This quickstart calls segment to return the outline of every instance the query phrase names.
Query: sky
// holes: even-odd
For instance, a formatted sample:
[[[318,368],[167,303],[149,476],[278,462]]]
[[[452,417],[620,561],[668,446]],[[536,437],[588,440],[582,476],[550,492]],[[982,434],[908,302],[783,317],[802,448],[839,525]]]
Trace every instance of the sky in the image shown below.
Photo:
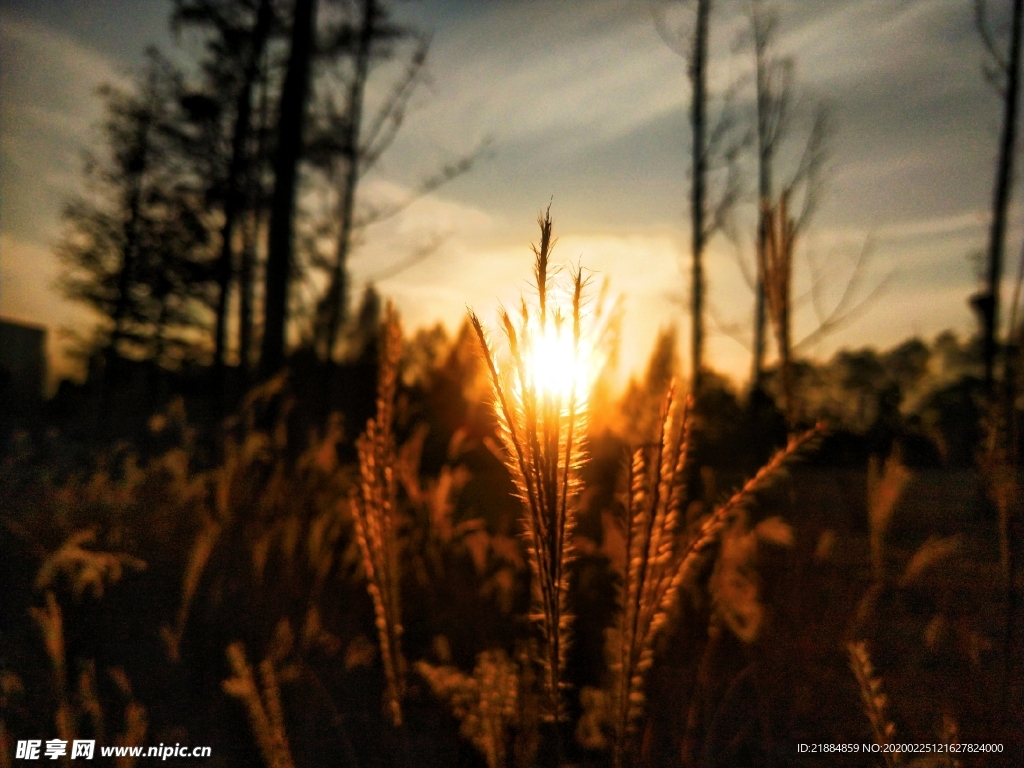
[[[555,262],[582,266],[624,299],[623,375],[644,365],[658,329],[676,324],[684,361],[688,347],[690,88],[684,59],[667,45],[652,22],[661,2],[594,0],[427,0],[396,4],[397,15],[431,34],[428,81],[418,92],[400,138],[361,189],[364,200],[401,199],[422,180],[489,138],[489,149],[470,172],[409,207],[402,215],[370,229],[351,263],[356,283],[372,280],[397,304],[408,329],[442,321],[454,330],[471,307],[486,319],[528,291],[537,216],[550,203],[557,237]],[[795,157],[814,104],[827,103],[833,128],[823,196],[795,255],[796,340],[811,332],[840,300],[860,254],[868,253],[852,295],[868,302],[848,323],[802,353],[825,358],[841,347],[889,347],[913,335],[929,338],[948,328],[968,334],[976,327],[966,300],[979,286],[976,255],[985,250],[1001,114],[1001,101],[981,76],[985,52],[973,25],[973,4],[965,0],[776,2],[781,24],[777,51],[793,58],[798,96],[791,143],[780,153],[780,174]],[[166,24],[171,4],[162,0],[0,0],[0,315],[47,326],[54,378],[76,372],[65,352],[67,331],[87,328],[93,319],[53,287],[61,272],[52,250],[61,233],[60,213],[67,197],[82,190],[82,152],[100,148],[101,83],[129,86],[150,44],[187,63],[200,51],[194,36],[172,37]],[[735,238],[713,238],[707,257],[709,364],[742,382],[749,373],[753,296],[740,264],[751,269],[754,234],[753,156],[741,160],[746,192],[735,213]],[[713,115],[730,88],[735,119],[746,125],[753,118],[752,55],[742,41],[749,26],[746,0],[719,0],[712,17],[710,85]],[[1020,195],[1012,200],[1006,271],[1013,275],[1021,248]],[[436,246],[429,257],[392,276],[389,272],[427,242]],[[665,10],[670,24],[684,27],[692,16],[692,2]],[[989,2],[993,28],[1006,30],[1008,2]],[[387,91],[387,71],[371,81],[371,99]]]

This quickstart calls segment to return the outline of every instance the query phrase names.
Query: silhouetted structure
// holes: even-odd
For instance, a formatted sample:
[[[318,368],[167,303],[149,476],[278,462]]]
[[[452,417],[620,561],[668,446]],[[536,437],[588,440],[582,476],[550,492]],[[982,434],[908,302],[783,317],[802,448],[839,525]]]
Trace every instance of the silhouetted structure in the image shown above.
[[[35,403],[42,400],[47,371],[45,352],[46,328],[8,319],[0,319],[0,404],[0,408],[16,407],[20,404]]]

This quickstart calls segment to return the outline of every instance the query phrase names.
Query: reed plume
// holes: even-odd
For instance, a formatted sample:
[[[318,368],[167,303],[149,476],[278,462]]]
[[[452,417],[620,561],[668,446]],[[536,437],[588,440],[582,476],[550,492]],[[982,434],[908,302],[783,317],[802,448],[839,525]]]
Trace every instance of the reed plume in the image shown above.
[[[880,470],[878,458],[873,456],[869,458],[867,482],[868,517],[872,566],[875,580],[880,583],[885,580],[885,554],[884,549],[885,537],[899,502],[912,477],[911,472],[903,465],[898,451],[894,450]]]
[[[382,329],[376,416],[368,421],[366,430],[357,441],[360,470],[360,486],[351,493],[350,505],[367,581],[367,589],[374,606],[380,649],[386,680],[385,705],[389,718],[397,728],[403,721],[401,702],[405,692],[406,663],[401,650],[402,627],[400,614],[399,587],[400,575],[396,497],[396,452],[392,426],[401,344],[401,329],[395,309],[389,303]]]
[[[552,275],[549,260],[553,244],[550,208],[539,220],[541,232],[540,245],[534,245],[537,307],[532,310],[523,300],[518,323],[502,308],[499,317],[508,347],[508,361],[499,362],[477,315],[470,311],[470,320],[482,346],[494,394],[494,408],[506,454],[506,462],[525,512],[523,519],[534,587],[535,615],[543,636],[541,662],[550,709],[548,717],[557,721],[561,713],[561,675],[569,642],[570,616],[566,602],[578,492],[580,487],[579,470],[584,459],[587,410],[587,384],[580,375],[585,359],[582,319],[583,294],[586,283],[579,269],[572,274],[570,308],[567,316],[553,299]]]
[[[875,673],[865,641],[851,642],[847,647],[850,658],[850,664],[859,685],[864,711],[871,725],[874,738],[879,747],[884,750],[887,744],[891,744],[895,733],[895,727],[886,713],[887,698],[882,689],[882,679]],[[888,768],[895,768],[903,763],[899,751],[887,751],[883,753]]]
[[[626,536],[627,560],[621,595],[622,610],[617,623],[609,635],[609,653],[611,660],[611,725],[614,733],[613,758],[616,765],[622,765],[629,750],[630,739],[643,710],[645,680],[653,661],[655,641],[675,606],[680,588],[696,575],[701,558],[763,490],[818,444],[825,430],[823,423],[793,438],[739,490],[707,517],[688,541],[677,532],[682,507],[686,499],[686,463],[692,441],[688,399],[680,403],[671,384],[662,408],[659,438],[654,448],[635,451],[629,473],[629,490],[626,502]]]
[[[228,646],[226,653],[234,676],[224,681],[222,685],[225,692],[241,701],[245,707],[267,768],[293,768],[294,765],[285,731],[283,713],[273,660],[269,657],[260,664],[260,672],[263,686],[261,691],[251,667],[246,658],[244,647],[239,641]]]
[[[484,757],[489,768],[501,768],[506,762],[508,732],[518,715],[519,672],[516,664],[501,649],[485,651],[478,655],[473,674],[469,676],[450,666],[438,667],[422,661],[415,663],[416,670],[426,681],[436,696],[446,701],[461,724],[460,733],[475,745]]]
[[[609,636],[612,679],[611,687],[612,725],[614,730],[613,755],[616,766],[622,764],[629,737],[642,711],[644,681],[653,661],[654,641],[675,601],[684,571],[680,567],[678,540],[676,529],[686,491],[685,474],[690,437],[689,401],[677,402],[674,384],[670,387],[662,409],[659,439],[653,449],[636,449],[629,467],[629,488],[626,499],[626,562],[621,595],[623,610]]]

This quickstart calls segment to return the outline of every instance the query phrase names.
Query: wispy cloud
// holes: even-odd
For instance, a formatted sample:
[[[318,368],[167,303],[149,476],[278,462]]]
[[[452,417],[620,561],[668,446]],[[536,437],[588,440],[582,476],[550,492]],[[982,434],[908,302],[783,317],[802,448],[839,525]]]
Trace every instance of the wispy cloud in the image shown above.
[[[96,126],[103,114],[102,105],[95,92],[102,83],[125,85],[126,80],[112,61],[76,42],[72,37],[32,21],[5,13],[0,22],[0,45],[4,52],[3,76],[0,84],[0,158],[3,168],[0,208],[5,232],[46,242],[54,235],[63,197],[79,188],[82,151],[94,143]]]

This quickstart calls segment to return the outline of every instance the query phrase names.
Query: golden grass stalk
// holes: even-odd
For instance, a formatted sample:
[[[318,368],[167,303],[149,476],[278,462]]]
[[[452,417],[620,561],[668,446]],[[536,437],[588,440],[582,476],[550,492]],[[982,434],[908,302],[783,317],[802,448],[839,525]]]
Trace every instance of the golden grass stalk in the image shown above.
[[[109,553],[86,549],[81,545],[94,541],[96,537],[96,531],[91,529],[75,532],[59,548],[45,559],[37,574],[35,585],[37,589],[48,589],[55,585],[61,575],[66,575],[72,586],[76,597],[81,597],[88,589],[97,600],[102,597],[105,586],[119,582],[126,566],[138,571],[145,570],[146,562],[124,553]]]
[[[79,699],[81,711],[88,715],[92,723],[93,731],[96,740],[101,743],[105,743],[105,727],[103,710],[97,695],[95,666],[95,661],[89,661],[83,665],[79,680]]]
[[[875,672],[865,642],[859,641],[848,644],[851,668],[859,685],[864,711],[871,725],[876,743],[884,750],[887,744],[891,744],[895,735],[895,727],[886,713],[887,698],[882,689],[882,680]],[[897,751],[885,751],[883,754],[888,768],[894,768],[902,764],[901,754]]]
[[[645,679],[652,664],[656,637],[665,625],[683,585],[696,574],[700,556],[721,539],[722,534],[753,501],[756,496],[817,445],[826,430],[823,424],[796,436],[706,520],[687,544],[682,541],[676,531],[686,494],[685,473],[690,440],[689,400],[679,403],[672,384],[661,412],[661,428],[653,456],[643,449],[636,451],[630,469],[630,487],[627,502],[627,562],[622,591],[622,612],[609,637],[612,679],[613,757],[616,765],[622,765],[630,745],[630,738],[643,711]]]
[[[416,663],[416,670],[427,682],[435,696],[447,702],[460,723],[460,733],[481,752],[490,768],[500,768],[505,765],[509,727],[516,721],[518,713],[519,674],[516,664],[501,650],[489,650],[478,654],[473,676],[466,675],[457,669],[449,666],[438,667],[422,661]]]
[[[357,441],[360,469],[360,484],[351,495],[350,504],[367,582],[367,589],[374,605],[380,650],[386,678],[385,705],[389,717],[396,728],[403,723],[401,703],[405,692],[406,663],[401,650],[402,629],[399,596],[400,574],[396,498],[397,480],[395,468],[396,454],[392,425],[401,343],[401,328],[394,308],[389,303],[382,332],[376,416],[368,421],[366,430]]]
[[[125,732],[115,737],[115,744],[122,747],[143,744],[148,730],[148,721],[146,707],[132,699],[125,707]],[[129,754],[115,757],[116,768],[134,768],[137,762],[137,757]]]
[[[567,652],[571,619],[567,606],[568,567],[572,557],[571,537],[575,525],[577,496],[580,487],[579,470],[584,459],[587,410],[587,384],[577,375],[583,362],[582,313],[583,292],[586,284],[579,269],[571,276],[571,308],[567,317],[553,301],[549,258],[553,244],[550,208],[539,220],[541,232],[540,244],[534,246],[537,307],[531,311],[524,299],[518,323],[502,308],[499,317],[508,346],[509,358],[506,364],[499,363],[478,316],[470,311],[470,319],[483,349],[495,399],[495,408],[500,434],[506,449],[506,463],[523,504],[527,545],[534,584],[535,616],[544,637],[541,659],[550,709],[548,717],[557,721],[561,713],[561,675]],[[568,381],[544,381],[552,366],[568,364]],[[543,353],[554,345],[559,350],[557,360]]]
[[[145,743],[148,729],[148,720],[146,707],[134,699],[131,683],[127,675],[122,668],[117,667],[108,669],[108,674],[125,699],[124,716],[124,731],[116,735],[114,740],[115,746],[124,747],[136,745]],[[136,756],[126,754],[115,758],[115,764],[117,768],[134,768],[138,760]]]
[[[55,722],[58,738],[70,743],[75,738],[75,720],[68,694],[67,687],[66,658],[62,611],[53,592],[46,590],[46,608],[31,607],[29,611],[41,631],[45,648],[53,669],[57,709],[55,715]],[[69,758],[65,755],[61,762],[66,764]]]
[[[685,473],[690,437],[689,401],[677,402],[673,383],[669,389],[662,409],[659,439],[653,450],[637,449],[629,469],[629,489],[626,501],[626,544],[627,560],[621,593],[623,609],[609,637],[612,676],[611,693],[614,739],[613,754],[616,765],[622,764],[628,740],[643,709],[645,677],[653,662],[654,641],[675,601],[682,578],[678,553],[676,530],[681,507],[685,500]]]
[[[273,662],[268,657],[260,666],[263,688],[262,692],[257,684],[252,668],[246,659],[244,647],[239,641],[228,646],[226,653],[234,676],[224,681],[222,685],[225,692],[241,701],[245,707],[259,747],[268,768],[293,768],[294,765],[284,727],[283,714]]]
[[[182,596],[181,603],[176,614],[173,628],[166,626],[160,628],[169,660],[176,662],[180,660],[180,651],[192,605],[204,571],[218,541],[222,530],[222,524],[217,522],[210,514],[204,514],[202,527],[197,533],[188,557],[182,583]]]

